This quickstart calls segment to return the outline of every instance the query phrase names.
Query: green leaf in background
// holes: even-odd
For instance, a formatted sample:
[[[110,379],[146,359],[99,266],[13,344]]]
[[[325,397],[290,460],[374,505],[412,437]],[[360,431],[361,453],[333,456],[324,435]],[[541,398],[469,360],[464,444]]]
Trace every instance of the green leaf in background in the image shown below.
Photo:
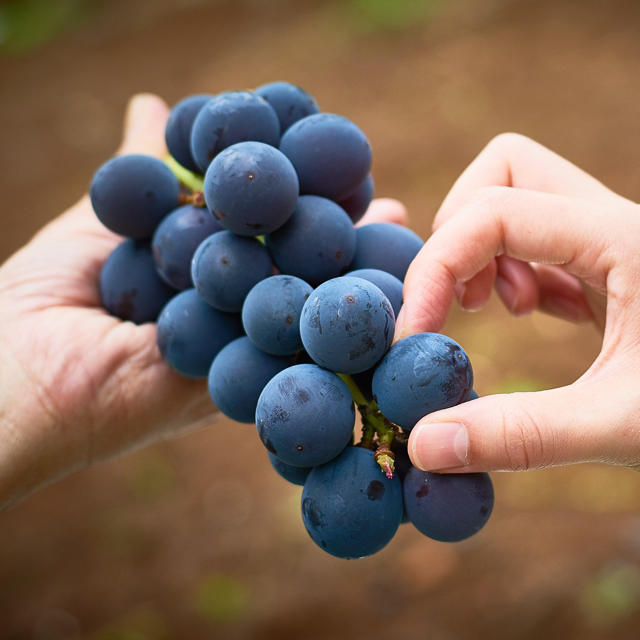
[[[10,0],[0,4],[0,49],[12,53],[22,53],[28,51],[48,42],[65,30],[80,23],[86,15],[89,3],[78,0]]]
[[[207,620],[211,623],[226,623],[235,621],[245,616],[249,602],[249,595],[246,586],[238,580],[231,577],[219,574],[215,574],[208,577],[197,587],[194,600],[196,610]]]
[[[604,568],[584,585],[580,600],[583,615],[595,626],[610,626],[640,611],[640,568],[630,564],[625,564]]]
[[[401,30],[429,20],[438,15],[443,8],[455,0],[349,0],[345,4],[345,8],[352,22],[364,31]]]

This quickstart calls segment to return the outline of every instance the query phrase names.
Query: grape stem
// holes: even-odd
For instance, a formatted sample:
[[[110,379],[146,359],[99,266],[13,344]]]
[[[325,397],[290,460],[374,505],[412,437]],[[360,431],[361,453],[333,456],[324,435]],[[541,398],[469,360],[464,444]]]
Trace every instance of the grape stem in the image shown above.
[[[163,161],[183,185],[193,191],[202,191],[204,187],[204,181],[202,176],[193,173],[178,163],[170,154],[164,157]]]
[[[368,401],[352,377],[347,374],[337,374],[346,385],[362,417],[363,429],[362,439],[358,446],[374,450],[374,439],[377,435],[377,447],[375,451],[374,458],[382,470],[389,479],[393,478],[394,470],[394,454],[390,449],[398,430],[381,412],[374,400]]]

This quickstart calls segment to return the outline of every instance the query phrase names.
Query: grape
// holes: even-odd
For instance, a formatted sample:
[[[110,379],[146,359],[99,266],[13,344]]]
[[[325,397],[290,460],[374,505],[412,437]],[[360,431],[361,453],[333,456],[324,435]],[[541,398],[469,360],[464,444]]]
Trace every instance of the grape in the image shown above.
[[[479,398],[479,396],[476,391],[472,389],[466,401],[470,401]]]
[[[412,524],[423,534],[438,541],[449,542],[456,542],[469,537],[478,532],[486,523],[490,517],[494,501],[494,493],[491,479],[487,473],[448,474],[439,474],[422,471],[414,467],[410,469],[403,481],[403,493],[405,509]]]
[[[224,149],[236,143],[246,141],[256,141],[278,146],[280,125],[277,115],[271,106],[262,98],[246,91],[223,92],[204,104],[195,119],[192,127],[190,144],[192,157],[204,173],[215,156]]]
[[[356,229],[356,250],[350,270],[373,268],[388,272],[403,282],[409,265],[423,246],[423,242],[417,234],[405,227],[390,223],[376,223],[362,226]]]
[[[355,249],[355,230],[347,214],[336,204],[330,200],[316,196],[300,196],[292,216],[284,225],[266,237],[266,243],[279,270],[283,273],[297,276],[314,286],[330,278],[336,277],[352,260]]]
[[[447,336],[436,333],[421,333],[405,338],[394,345],[378,366],[373,378],[372,385],[374,396],[381,411],[390,420],[406,430],[412,429],[419,419],[431,412],[451,407],[466,399],[473,384],[473,372],[467,355],[459,344]]]
[[[204,239],[222,228],[212,215],[205,209],[188,204],[178,208],[165,217],[158,226],[153,236],[152,243],[152,249],[158,273],[163,280],[175,288],[181,290],[192,287],[191,271],[191,262],[195,250]]]
[[[393,311],[387,298],[379,288],[367,280],[346,276],[327,281],[313,291],[303,308],[300,320],[300,333],[304,347],[313,360],[321,366],[342,373],[359,373],[371,368],[382,358],[390,346],[393,338],[395,324]]]
[[[310,467],[296,467],[285,463],[270,452],[268,452],[268,458],[276,472],[284,479],[293,484],[302,486],[312,468]]]
[[[371,150],[367,138],[355,124],[341,116],[328,113],[319,113],[299,120],[286,130],[280,142],[280,149],[291,161],[298,174],[302,193],[323,196],[336,201],[342,200],[353,194],[369,173],[371,162]]]
[[[273,82],[261,86],[255,89],[254,93],[265,99],[270,104],[277,114],[280,124],[281,134],[295,122],[305,117],[320,112],[314,98],[301,88],[287,82]]]
[[[204,239],[193,256],[191,274],[196,290],[205,301],[217,309],[229,312],[241,312],[244,299],[252,287],[259,281],[272,275],[273,265],[267,249],[259,241],[252,238],[245,238],[235,235],[229,231],[221,231]]]
[[[216,156],[207,169],[204,184],[204,195],[208,207],[224,228],[242,236],[252,236],[269,233],[282,226],[295,210],[299,189],[297,174],[291,163],[278,149],[260,142],[240,142],[225,149]]]
[[[374,460],[373,452],[359,447],[347,447],[337,459],[311,470],[304,485],[302,496],[302,514],[304,525],[314,542],[325,551],[340,558],[358,558],[368,556],[380,550],[391,540],[398,528],[402,515],[402,489],[400,480],[396,477],[387,479]]]
[[[245,331],[250,339],[260,349],[273,355],[292,355],[302,349],[299,327],[299,320],[303,305],[313,290],[311,286],[297,277],[285,275],[275,275],[259,282],[249,291],[242,308],[242,320]]]
[[[370,173],[352,194],[338,203],[347,213],[355,225],[363,216],[367,210],[374,196],[374,182]]]
[[[242,329],[239,315],[220,312],[213,308],[203,301],[194,289],[188,289],[173,297],[159,314],[157,338],[158,346],[166,362],[185,377],[202,378],[207,376],[213,359],[224,346],[242,334]]]
[[[254,346],[247,337],[243,336],[232,341],[223,348],[214,359],[209,372],[208,385],[212,400],[225,415],[238,422],[250,423],[254,422],[258,397],[269,380],[278,373],[291,365],[290,359],[266,354]]]
[[[165,140],[169,152],[180,165],[193,172],[200,172],[200,169],[193,159],[190,146],[191,132],[194,120],[204,104],[215,96],[209,95],[192,95],[178,102],[170,111],[165,130]]]
[[[112,158],[102,165],[94,174],[90,189],[90,197],[95,213],[104,226],[118,234],[138,239],[150,238],[161,219],[170,211],[177,207],[180,188],[178,180],[167,166],[155,157],[143,155],[132,154]]]
[[[369,268],[371,269],[359,269],[349,272],[344,275],[362,278],[374,284],[380,288],[389,300],[393,309],[396,318],[402,305],[402,301],[403,283],[395,276],[385,271]]]
[[[102,304],[108,312],[124,320],[129,320],[138,324],[155,321],[162,308],[176,292],[164,283],[158,276],[149,243],[141,240],[126,239],[113,250],[103,265],[100,276],[100,292]]]
[[[353,402],[347,387],[335,374],[310,364],[301,364],[289,367],[272,378],[262,391],[257,404],[255,419],[260,438],[267,449],[284,462],[293,466],[310,467],[325,463],[337,456],[351,439],[355,420],[355,412]]]

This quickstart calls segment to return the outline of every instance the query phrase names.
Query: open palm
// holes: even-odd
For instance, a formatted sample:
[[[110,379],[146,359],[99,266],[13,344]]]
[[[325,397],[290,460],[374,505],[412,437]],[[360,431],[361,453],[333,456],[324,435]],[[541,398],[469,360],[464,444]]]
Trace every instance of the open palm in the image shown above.
[[[86,195],[73,207],[40,231],[31,241],[0,267],[0,486],[0,506],[10,505],[39,487],[99,460],[176,433],[208,425],[216,413],[207,392],[205,381],[185,379],[170,369],[163,361],[156,345],[156,324],[135,325],[110,316],[101,308],[98,286],[100,270],[107,256],[122,239],[99,224]],[[156,96],[144,95],[136,97],[130,105],[121,153],[143,153],[160,156],[165,153],[163,132],[169,109]],[[375,200],[362,223],[385,221],[404,222],[406,214],[401,204],[390,200]]]

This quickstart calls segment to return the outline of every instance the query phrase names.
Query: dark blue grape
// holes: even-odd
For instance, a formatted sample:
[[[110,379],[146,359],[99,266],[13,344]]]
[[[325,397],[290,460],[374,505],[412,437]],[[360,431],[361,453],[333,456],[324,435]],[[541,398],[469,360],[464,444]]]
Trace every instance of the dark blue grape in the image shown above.
[[[403,493],[405,509],[411,522],[421,533],[435,540],[446,542],[456,542],[467,538],[478,532],[487,522],[491,514],[494,502],[494,493],[491,479],[487,473],[450,474],[437,474],[411,468],[403,480]]]
[[[302,514],[304,525],[314,542],[326,552],[341,558],[358,558],[371,555],[382,549],[396,533],[402,517],[402,487],[398,477],[387,479],[374,460],[372,451],[357,447],[347,447],[337,459],[311,470],[304,485],[302,496]]]
[[[164,218],[155,231],[152,242],[152,250],[158,272],[161,278],[166,282],[177,289],[182,290],[193,286],[191,275],[191,263],[194,252],[204,239],[222,228],[207,209],[196,207],[188,204],[178,208]]]
[[[221,231],[203,240],[193,256],[191,275],[197,291],[206,302],[217,309],[229,312],[240,312],[246,295],[257,282],[273,274],[273,265],[268,251],[257,239],[240,237],[228,231]]]
[[[256,88],[254,93],[265,99],[272,107],[275,111],[280,122],[281,134],[295,122],[305,117],[319,112],[319,109],[313,97],[301,88],[290,83],[286,82],[272,82]]]
[[[314,290],[303,307],[300,322],[300,331],[303,344],[307,352],[317,364],[330,370],[343,373],[359,373],[371,368],[382,358],[391,345],[395,326],[393,310],[387,298],[379,288],[367,280],[346,276],[327,281]]]
[[[479,396],[476,391],[472,389],[466,401],[470,401],[479,398]]]
[[[424,244],[418,235],[406,227],[390,223],[376,223],[362,226],[356,229],[356,250],[350,269],[374,268],[389,272],[403,282],[407,269],[412,261]]]
[[[221,93],[204,104],[198,113],[193,124],[190,143],[192,158],[204,173],[210,163],[219,152],[236,143],[251,140],[277,146],[280,134],[280,124],[274,109],[262,98],[246,91]]]
[[[176,292],[162,281],[157,274],[153,257],[148,242],[128,239],[120,243],[110,254],[104,264],[100,276],[100,293],[103,306],[110,313],[124,320],[129,320],[138,324],[155,321],[160,311]]]
[[[310,467],[296,467],[286,464],[270,452],[268,452],[268,458],[275,471],[284,479],[293,484],[303,486],[307,477],[312,468]]]
[[[178,102],[170,111],[165,130],[165,140],[169,152],[178,163],[189,170],[195,172],[200,172],[200,168],[195,162],[191,154],[190,142],[193,123],[202,106],[211,99],[213,95],[192,95]]]
[[[406,338],[396,343],[378,366],[373,378],[372,385],[374,396],[382,413],[390,420],[406,430],[412,429],[420,418],[434,411],[451,407],[466,399],[473,384],[473,372],[467,355],[459,344],[447,336],[436,333],[421,333]]]
[[[407,443],[394,440],[391,448],[394,455],[394,472],[400,480],[402,482],[407,474],[413,467],[408,452]],[[401,521],[401,525],[410,521],[403,502],[403,513]]]
[[[301,196],[292,215],[284,225],[266,237],[266,243],[278,268],[282,273],[294,275],[315,286],[328,279],[338,276],[351,261],[354,256],[356,233],[351,221],[345,212],[336,204],[328,199],[315,196]]]
[[[283,225],[294,211],[299,193],[298,177],[290,161],[276,148],[260,142],[242,142],[228,147],[216,156],[207,169],[204,184],[204,193],[207,206],[223,227],[239,235],[252,236],[270,233]]]
[[[390,301],[396,318],[402,305],[403,283],[395,276],[385,271],[370,268],[368,269],[359,269],[349,272],[345,275],[362,278],[371,282],[380,288]]]
[[[363,216],[367,210],[374,196],[374,182],[370,173],[358,187],[354,193],[339,202],[339,204],[347,213],[355,225]]]
[[[96,215],[106,227],[118,234],[138,239],[150,238],[161,219],[178,205],[180,187],[177,179],[168,167],[160,160],[152,156],[132,154],[114,157],[102,165],[94,174],[90,189],[90,197]]]
[[[299,327],[299,320],[303,305],[313,290],[311,286],[297,277],[285,275],[277,275],[265,279],[254,286],[247,295],[242,308],[242,320],[245,331],[250,339],[260,349],[273,355],[292,355],[302,349]]]
[[[280,142],[280,149],[291,161],[297,172],[300,182],[301,193],[323,196],[336,201],[342,200],[353,194],[367,176],[371,165],[371,150],[367,138],[355,124],[341,116],[328,113],[319,113],[302,119],[293,124],[284,134]]]
[[[158,327],[157,340],[159,349],[167,363],[184,376],[196,378],[203,378],[207,376],[213,359],[224,346],[242,334],[242,328],[239,315],[226,313],[215,310],[200,298],[195,289],[188,289],[173,297],[162,311],[158,319]]]
[[[267,383],[278,373],[291,365],[290,359],[267,354],[255,347],[247,337],[243,336],[232,341],[223,348],[214,359],[209,372],[208,386],[212,400],[225,415],[238,422],[250,423],[254,422],[258,397]]]
[[[266,386],[259,397],[255,418],[260,439],[268,450],[286,463],[294,466],[309,467],[325,463],[337,456],[351,439],[355,420],[355,412],[352,398],[345,384],[335,374],[310,364],[299,364],[286,369],[275,376]]]

